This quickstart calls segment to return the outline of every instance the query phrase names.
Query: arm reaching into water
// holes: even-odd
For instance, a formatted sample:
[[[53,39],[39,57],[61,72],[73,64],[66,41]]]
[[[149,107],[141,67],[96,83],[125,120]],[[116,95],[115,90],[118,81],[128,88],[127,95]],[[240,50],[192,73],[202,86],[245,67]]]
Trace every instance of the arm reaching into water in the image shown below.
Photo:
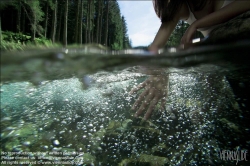
[[[144,118],[145,120],[149,119],[156,106],[160,101],[161,103],[161,107],[164,108],[166,103],[167,94],[168,88],[168,80],[169,76],[168,75],[160,76],[151,76],[146,80],[135,88],[133,88],[130,92],[130,94],[134,93],[139,91],[139,90],[144,88],[144,90],[140,95],[134,104],[132,108],[132,109],[136,111],[135,115],[133,116],[137,117],[141,115],[142,113],[146,111]],[[153,42],[148,49],[151,53],[158,54],[158,50],[164,46],[172,32],[177,24],[178,21],[169,21],[171,22],[162,23],[162,24]]]
[[[171,34],[176,26],[178,22],[178,20],[173,20],[175,21],[171,21],[163,23],[162,23],[157,33],[153,42],[149,47],[149,51],[153,53],[154,53],[158,54],[157,53],[160,48],[164,47]]]
[[[146,112],[144,116],[144,119],[148,119],[151,115],[153,113],[154,109],[159,102],[161,102],[161,106],[162,108],[166,105],[166,101],[168,90],[169,75],[152,75],[146,80],[141,84],[136,87],[137,88],[132,89],[130,93],[134,93],[144,88],[144,90],[134,104],[132,109],[136,111],[135,115],[136,117],[140,115],[144,112]],[[178,11],[175,17],[174,17],[172,21],[164,22],[163,22],[158,31],[153,42],[149,47],[148,50],[153,53],[157,54],[159,49],[165,46],[170,36],[177,24],[180,19],[186,19],[188,15],[188,9],[186,5],[182,5],[179,12]]]
[[[248,0],[243,1],[241,0],[235,0],[235,1],[220,9],[198,20],[197,20],[191,25],[189,27],[183,36],[181,40],[182,44],[190,42],[196,30],[200,28],[210,27],[211,26],[220,24],[225,22],[240,14],[241,14],[249,10],[250,10],[250,1]]]

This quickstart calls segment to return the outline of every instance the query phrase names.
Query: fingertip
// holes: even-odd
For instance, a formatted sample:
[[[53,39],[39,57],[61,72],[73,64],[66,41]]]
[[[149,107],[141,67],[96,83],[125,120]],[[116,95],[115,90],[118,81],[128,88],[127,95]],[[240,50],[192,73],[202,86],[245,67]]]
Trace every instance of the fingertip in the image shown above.
[[[136,109],[137,105],[135,102],[131,109],[134,110]]]
[[[127,94],[132,95],[134,93],[133,89]]]

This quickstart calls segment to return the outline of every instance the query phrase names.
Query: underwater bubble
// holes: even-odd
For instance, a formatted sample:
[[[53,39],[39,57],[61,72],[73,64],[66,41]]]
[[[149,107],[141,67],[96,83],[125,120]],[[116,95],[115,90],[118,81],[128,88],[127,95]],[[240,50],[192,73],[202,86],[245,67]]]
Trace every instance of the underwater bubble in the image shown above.
[[[65,133],[65,131],[60,131],[59,134],[61,134]]]
[[[67,124],[67,122],[63,120],[61,123],[63,124]]]
[[[31,144],[30,141],[27,141],[23,142],[23,145],[28,146]]]
[[[93,124],[89,124],[88,127],[91,128],[93,127]]]
[[[54,140],[53,143],[55,145],[59,145],[61,143],[57,140]]]

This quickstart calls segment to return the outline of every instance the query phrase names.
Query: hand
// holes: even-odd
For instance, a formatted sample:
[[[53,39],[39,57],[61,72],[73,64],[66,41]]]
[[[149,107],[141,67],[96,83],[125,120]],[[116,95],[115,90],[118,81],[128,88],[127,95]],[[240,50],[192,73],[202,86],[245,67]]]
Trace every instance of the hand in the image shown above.
[[[193,42],[191,41],[193,37],[195,32],[196,32],[197,28],[195,22],[194,23],[190,25],[183,36],[181,40],[181,44],[185,44]]]
[[[161,101],[161,108],[164,109],[166,104],[166,100],[168,89],[168,76],[150,76],[147,80],[142,83],[135,88],[130,91],[130,94],[134,93],[138,91],[143,88],[145,89],[140,95],[139,97],[134,104],[132,108],[133,110],[137,109],[137,111],[134,116],[137,117],[143,113],[145,110],[146,112],[145,116],[144,114],[144,119],[147,120],[151,115],[158,102]]]

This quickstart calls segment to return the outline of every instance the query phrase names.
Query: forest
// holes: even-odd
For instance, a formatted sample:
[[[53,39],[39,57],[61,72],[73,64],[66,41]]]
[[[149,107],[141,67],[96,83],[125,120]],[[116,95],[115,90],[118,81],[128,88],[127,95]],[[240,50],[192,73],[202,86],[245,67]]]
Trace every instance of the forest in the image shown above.
[[[1,14],[0,19],[0,30],[1,48],[6,47],[8,43],[10,48],[25,45],[31,43],[37,45],[41,44],[48,45],[54,45],[59,44],[67,47],[68,44],[73,44],[80,45],[88,43],[97,43],[105,46],[111,49],[116,50],[131,48],[131,41],[127,33],[127,28],[126,19],[121,14],[117,0],[0,0],[0,10]],[[179,21],[174,31],[167,42],[167,47],[179,45],[180,41],[188,26],[184,21]],[[202,35],[197,32],[196,37],[200,37]],[[142,48],[146,49],[148,46],[136,47],[138,48]]]
[[[125,18],[121,15],[119,6],[116,0],[6,0],[0,1],[1,21],[1,40],[6,41],[26,44],[28,42],[51,41],[52,44],[59,43],[65,46],[71,44],[98,43],[115,50],[131,48],[131,42],[127,33],[127,27]]]

